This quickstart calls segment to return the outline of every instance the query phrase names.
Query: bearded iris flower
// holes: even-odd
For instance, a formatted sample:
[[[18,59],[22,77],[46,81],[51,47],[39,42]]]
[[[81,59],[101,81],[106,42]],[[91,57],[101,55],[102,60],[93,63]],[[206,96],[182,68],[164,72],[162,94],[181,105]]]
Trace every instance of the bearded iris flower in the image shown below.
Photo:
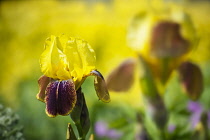
[[[92,75],[95,76],[94,83],[96,92],[100,100],[104,102],[109,102],[110,98],[103,76],[97,71],[95,67],[95,63],[96,59],[94,50],[91,47],[87,42],[81,39],[69,37],[65,35],[57,36],[52,36],[46,39],[44,52],[41,54],[40,61],[41,70],[44,75],[40,77],[38,81],[39,87],[39,92],[36,97],[39,100],[46,103],[46,112],[49,117],[54,117],[58,115],[67,115],[71,112],[75,105],[77,98],[76,99],[77,93],[75,92],[79,89],[86,78],[87,77]]]

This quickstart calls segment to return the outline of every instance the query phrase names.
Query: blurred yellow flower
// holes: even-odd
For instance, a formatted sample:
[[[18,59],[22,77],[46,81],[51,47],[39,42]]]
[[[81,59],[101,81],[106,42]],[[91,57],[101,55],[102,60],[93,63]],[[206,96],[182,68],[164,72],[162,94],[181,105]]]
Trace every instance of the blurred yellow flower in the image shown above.
[[[55,79],[63,80],[72,79],[75,84],[77,90],[81,84],[82,77],[87,76],[90,72],[91,71],[95,69],[95,63],[96,59],[94,50],[93,50],[87,42],[83,40],[71,37],[67,37],[66,35],[62,35],[57,37],[52,35],[51,37],[46,40],[45,45],[45,49],[40,58],[41,70],[44,74],[46,76]]]
[[[128,36],[127,35],[129,46],[131,47],[138,52],[139,52],[144,56],[151,57],[149,56],[161,58],[162,57],[176,57],[184,54],[190,50],[194,45],[196,40],[196,36],[194,27],[190,18],[187,14],[181,11],[173,11],[166,13],[162,14],[148,13],[141,13],[136,16],[135,17],[130,26]],[[161,43],[163,44],[162,47],[158,47],[160,42]]]
[[[181,11],[176,11],[172,10],[165,13],[160,13],[144,12],[137,15],[134,18],[129,29],[127,38],[129,46],[133,48],[138,54],[142,56],[142,59],[145,59],[152,71],[153,75],[160,83],[160,87],[165,85],[172,71],[178,67],[187,57],[189,53],[198,41],[198,39],[192,22],[189,16],[185,12]]]

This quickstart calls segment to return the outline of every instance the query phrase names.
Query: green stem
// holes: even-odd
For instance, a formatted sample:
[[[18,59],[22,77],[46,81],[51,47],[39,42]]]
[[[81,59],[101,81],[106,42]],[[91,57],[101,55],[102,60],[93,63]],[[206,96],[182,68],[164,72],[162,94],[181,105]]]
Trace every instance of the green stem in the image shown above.
[[[162,68],[161,72],[162,70],[161,77],[161,81],[163,85],[165,84],[169,76],[170,69],[169,68],[169,61],[170,63],[169,58],[163,58],[162,61]]]
[[[164,129],[161,129],[161,140],[166,140],[166,138],[165,134]]]
[[[202,115],[201,120],[201,122],[204,128],[204,140],[209,140],[208,126],[207,123],[208,125],[208,117],[206,112],[205,111]]]
[[[209,140],[209,138],[208,129],[203,130],[206,132],[204,132],[205,134],[205,140]]]
[[[78,138],[76,139],[81,140],[85,140],[85,139],[90,127],[90,122],[88,109],[86,105],[85,98],[83,92],[82,93],[81,89],[80,87],[77,91],[77,101],[73,110],[70,115],[71,118],[74,123],[74,124],[76,127],[78,134]]]
[[[79,135],[78,140],[85,140],[85,136],[83,135],[83,131],[80,123],[75,123],[76,127],[77,127],[78,133]]]

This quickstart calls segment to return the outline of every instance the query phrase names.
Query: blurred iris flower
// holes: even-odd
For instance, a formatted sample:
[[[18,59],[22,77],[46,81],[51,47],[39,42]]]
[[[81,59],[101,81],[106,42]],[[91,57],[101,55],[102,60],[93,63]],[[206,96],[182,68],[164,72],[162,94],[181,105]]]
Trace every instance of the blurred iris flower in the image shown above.
[[[141,13],[136,15],[132,21],[130,27],[128,31],[128,35],[127,37],[129,46],[133,48],[146,62],[152,71],[153,76],[160,81],[161,84],[165,85],[172,71],[178,67],[186,58],[187,55],[192,49],[195,45],[197,38],[194,27],[190,18],[185,12],[181,11],[168,11],[167,15],[163,13],[162,14],[150,13]]]
[[[86,78],[86,77],[91,75],[95,76],[94,83],[96,92],[100,100],[104,102],[109,102],[110,98],[103,76],[97,71],[95,67],[95,63],[96,59],[94,50],[91,47],[87,42],[81,39],[65,36],[67,35],[56,36],[52,36],[46,39],[45,45],[45,49],[40,58],[40,62],[41,70],[44,75],[39,78],[38,82],[40,90],[36,97],[39,100],[46,103],[46,112],[49,117],[54,117],[57,115],[67,115],[71,112],[75,105],[77,93],[75,92],[79,89]]]
[[[133,19],[129,28],[127,37],[129,46],[132,47],[137,54],[137,59],[133,58],[130,58],[123,62],[111,72],[107,79],[107,85],[109,89],[117,92],[122,91],[126,91],[132,86],[134,79],[135,73],[134,75],[135,70],[138,70],[139,82],[141,89],[142,93],[146,99],[148,103],[145,110],[148,115],[147,116],[151,118],[159,129],[164,130],[167,123],[169,117],[168,112],[163,99],[163,95],[166,91],[167,83],[173,71],[177,70],[180,77],[180,84],[182,84],[185,91],[189,98],[193,100],[197,100],[201,96],[203,89],[203,80],[202,73],[199,67],[195,64],[191,62],[187,61],[187,57],[194,47],[197,41],[197,38],[194,27],[190,18],[186,13],[181,11],[179,12],[169,12],[166,14],[163,13],[161,14],[145,12],[137,15]],[[176,128],[171,127],[168,132],[173,132]]]
[[[126,91],[131,87],[133,80],[135,68],[136,66],[140,67],[140,83],[143,94],[152,97],[152,96],[156,98],[156,94],[163,94],[169,78],[174,70],[177,70],[180,76],[180,79],[184,89],[191,99],[195,100],[199,98],[202,92],[203,86],[202,79],[202,73],[199,67],[195,64],[187,60],[187,56],[192,50],[198,41],[198,38],[196,34],[195,29],[189,15],[182,11],[171,11],[166,14],[146,13],[141,13],[136,15],[132,21],[130,26],[128,30],[128,45],[134,49],[137,53],[139,59],[130,58],[121,63],[116,69],[112,71],[107,80],[107,85],[110,90],[117,91]]]
[[[142,67],[148,67],[151,76],[161,85],[165,85],[172,71],[178,67],[185,59],[186,61],[186,56],[192,49],[195,43],[196,37],[193,25],[188,15],[183,12],[170,12],[166,14],[145,13],[145,12],[136,15],[132,21],[130,26],[128,30],[127,41],[128,39],[128,45],[136,51],[141,62],[142,60],[144,64],[141,64],[141,73],[145,74],[148,70],[142,70]],[[107,81],[108,88],[115,91],[128,90],[132,84],[134,74],[132,74],[134,70],[136,65],[139,61],[128,59],[121,64],[115,71],[111,73]],[[119,84],[115,86],[113,83],[114,79],[121,79],[119,80],[114,80]],[[118,77],[126,77],[124,79]],[[124,76],[127,74],[127,77]]]

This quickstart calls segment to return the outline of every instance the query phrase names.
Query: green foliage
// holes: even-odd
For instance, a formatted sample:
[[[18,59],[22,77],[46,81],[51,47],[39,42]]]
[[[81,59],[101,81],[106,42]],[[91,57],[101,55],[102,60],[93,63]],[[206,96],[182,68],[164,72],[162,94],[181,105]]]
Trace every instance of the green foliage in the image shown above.
[[[96,103],[92,109],[91,107],[91,120],[92,120],[94,136],[96,140],[98,139],[102,140],[115,139],[113,138],[107,134],[106,136],[101,136],[97,134],[95,129],[96,127],[97,122],[99,122],[101,121],[108,125],[107,126],[109,130],[115,130],[121,134],[119,139],[122,140],[134,139],[135,135],[135,125],[137,122],[136,117],[135,110],[128,105],[114,102],[109,102],[111,103],[107,104]]]
[[[3,140],[24,140],[23,133],[22,134],[23,129],[23,125],[22,127],[19,123],[19,116],[10,109],[12,108],[8,108],[2,107],[4,106],[0,104],[0,139]]]

